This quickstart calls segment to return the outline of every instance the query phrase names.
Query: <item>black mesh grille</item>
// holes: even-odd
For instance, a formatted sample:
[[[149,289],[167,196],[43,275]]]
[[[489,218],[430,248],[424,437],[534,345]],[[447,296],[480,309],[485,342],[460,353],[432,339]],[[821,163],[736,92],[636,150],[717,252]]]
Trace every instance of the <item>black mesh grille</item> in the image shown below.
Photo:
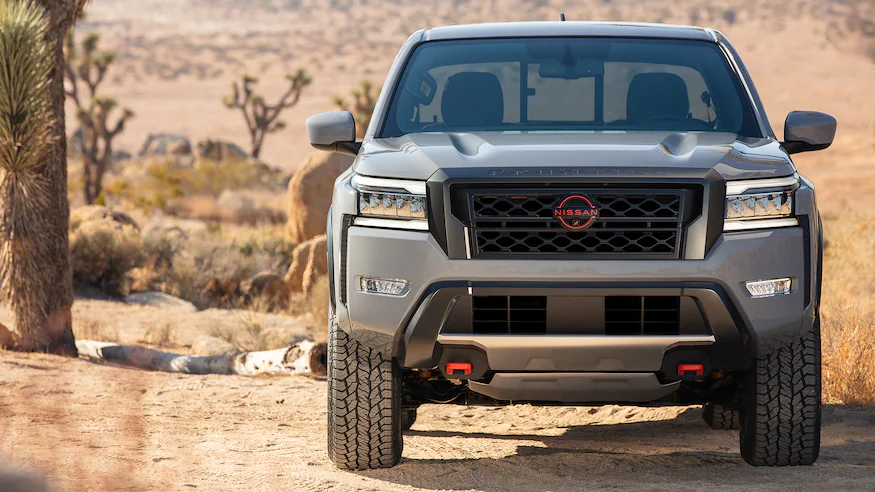
[[[534,334],[546,332],[547,312],[547,298],[543,296],[480,296],[473,298],[473,321],[472,332],[480,334]]]
[[[469,193],[470,221],[472,228],[472,255],[480,257],[498,256],[512,254],[522,255],[541,254],[632,255],[673,258],[679,257],[686,194],[684,190],[524,190],[474,191]],[[569,194],[584,194],[594,200],[599,210],[599,217],[590,228],[580,231],[566,229],[553,215],[553,208]]]
[[[626,296],[605,297],[605,334],[610,335],[678,335],[680,331],[680,297],[648,297]]]

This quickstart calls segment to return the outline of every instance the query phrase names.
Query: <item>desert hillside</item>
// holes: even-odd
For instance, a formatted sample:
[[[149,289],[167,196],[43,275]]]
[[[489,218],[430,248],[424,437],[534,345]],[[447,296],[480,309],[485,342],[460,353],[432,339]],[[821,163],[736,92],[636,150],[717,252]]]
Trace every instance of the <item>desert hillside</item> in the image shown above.
[[[121,148],[134,153],[150,132],[177,132],[196,139],[210,137],[232,140],[245,148],[247,141],[242,117],[224,107],[220,99],[230,93],[230,82],[243,73],[257,74],[267,98],[277,97],[285,87],[284,74],[302,68],[313,74],[313,84],[307,88],[299,104],[283,116],[289,128],[268,137],[263,158],[274,166],[293,170],[310,150],[305,140],[304,119],[311,113],[331,109],[332,95],[348,92],[365,76],[381,84],[399,46],[412,32],[420,28],[453,23],[556,19],[561,10],[572,20],[614,20],[680,23],[712,26],[726,33],[738,48],[753,75],[776,130],[780,133],[786,113],[794,109],[814,109],[832,113],[841,121],[837,144],[828,152],[798,158],[799,166],[838,202],[845,201],[846,190],[862,186],[867,193],[875,190],[875,172],[868,164],[873,155],[873,124],[875,117],[875,4],[868,0],[788,0],[780,2],[761,0],[701,0],[680,4],[664,0],[577,1],[469,0],[440,1],[412,0],[103,0],[93,2],[77,33],[99,32],[103,49],[115,50],[118,59],[110,74],[105,90],[137,114],[119,140]]]

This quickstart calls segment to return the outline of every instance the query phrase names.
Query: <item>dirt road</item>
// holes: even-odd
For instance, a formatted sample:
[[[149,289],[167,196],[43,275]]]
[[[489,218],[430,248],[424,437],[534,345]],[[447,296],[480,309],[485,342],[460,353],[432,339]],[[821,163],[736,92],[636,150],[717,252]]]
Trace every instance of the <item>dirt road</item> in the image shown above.
[[[51,484],[61,491],[108,490],[386,490],[558,491],[563,490],[859,490],[875,491],[875,413],[830,406],[825,411],[824,446],[818,466],[792,469],[751,469],[738,457],[736,433],[708,430],[701,421],[698,408],[649,409],[632,407],[542,408],[523,406],[502,409],[437,406],[422,407],[419,420],[405,440],[404,462],[394,469],[357,473],[338,471],[324,457],[325,383],[305,378],[248,378],[225,376],[186,376],[143,372],[88,362],[0,352],[0,463],[44,473]]]

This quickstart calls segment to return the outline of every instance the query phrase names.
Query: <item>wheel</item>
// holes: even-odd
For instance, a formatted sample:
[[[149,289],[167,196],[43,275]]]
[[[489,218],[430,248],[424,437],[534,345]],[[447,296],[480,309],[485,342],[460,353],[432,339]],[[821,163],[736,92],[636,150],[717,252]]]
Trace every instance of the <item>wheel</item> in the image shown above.
[[[728,408],[720,404],[706,403],[703,407],[703,412],[702,416],[704,421],[713,429],[718,430],[739,430],[740,426],[740,419],[738,410]]]
[[[407,431],[411,429],[415,422],[417,417],[417,409],[402,409],[401,424],[402,431]]]
[[[750,371],[746,383],[741,415],[740,443],[741,453],[745,461],[754,466],[782,466],[811,465],[817,460],[820,448],[821,414],[821,362],[820,325],[818,320],[809,334],[791,345],[756,360],[754,368]]]
[[[400,404],[400,380],[391,356],[386,356],[364,346],[353,340],[338,327],[334,313],[329,310],[328,385],[328,456],[340,469],[361,470],[392,467],[399,463],[403,447],[401,431],[402,415]]]

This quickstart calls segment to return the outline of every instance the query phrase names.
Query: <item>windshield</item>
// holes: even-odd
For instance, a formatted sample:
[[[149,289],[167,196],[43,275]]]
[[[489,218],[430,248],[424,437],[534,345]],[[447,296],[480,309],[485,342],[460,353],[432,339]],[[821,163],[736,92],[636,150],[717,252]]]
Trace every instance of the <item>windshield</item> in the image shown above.
[[[380,135],[385,138],[425,132],[520,131],[638,131],[642,130],[728,132],[751,137],[761,136],[749,101],[720,47],[705,41],[619,38],[526,38],[425,42],[415,50],[395,91]]]

